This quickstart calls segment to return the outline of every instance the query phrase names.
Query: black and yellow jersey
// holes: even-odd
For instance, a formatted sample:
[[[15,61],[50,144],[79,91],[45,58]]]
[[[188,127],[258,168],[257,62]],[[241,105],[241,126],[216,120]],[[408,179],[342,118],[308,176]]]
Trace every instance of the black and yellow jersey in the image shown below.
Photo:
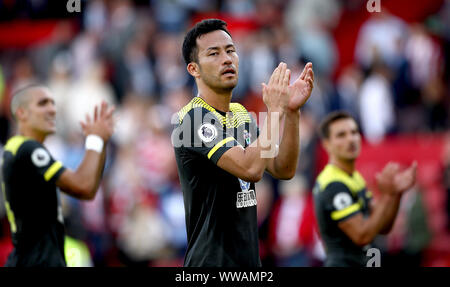
[[[218,167],[217,162],[224,153],[231,148],[239,145],[245,148],[258,137],[258,128],[253,118],[242,105],[235,103],[230,103],[230,112],[226,113],[216,110],[199,97],[195,97],[191,102],[178,112],[177,123],[172,136],[172,142],[174,146],[180,181],[183,192],[185,211],[188,244],[184,264],[186,266],[214,266],[218,267],[243,266],[262,266],[259,256],[255,185],[244,181]]]
[[[64,232],[63,219],[59,199],[59,194],[55,182],[65,169],[59,161],[55,161],[45,147],[35,140],[21,136],[13,136],[7,143],[4,148],[2,169],[3,183],[2,189],[4,193],[6,211],[10,226],[14,248],[8,259],[6,266],[65,266],[64,251]]]
[[[366,266],[367,257],[365,251],[368,246],[363,248],[353,243],[349,237],[338,227],[338,223],[347,219],[356,214],[360,213],[366,218],[370,213],[370,202],[372,195],[366,188],[366,182],[357,170],[351,175],[331,164],[328,164],[317,178],[314,190],[314,199],[315,211],[321,237],[326,251],[327,257],[325,264],[327,266],[343,267],[354,266]]]

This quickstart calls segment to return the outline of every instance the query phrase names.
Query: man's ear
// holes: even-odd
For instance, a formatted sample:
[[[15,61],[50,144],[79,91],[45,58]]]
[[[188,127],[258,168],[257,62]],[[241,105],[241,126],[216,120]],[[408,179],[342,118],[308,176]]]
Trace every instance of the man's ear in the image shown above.
[[[195,78],[196,78],[200,75],[199,70],[199,66],[198,64],[194,62],[190,62],[187,66],[187,70],[189,74]]]
[[[22,120],[26,120],[26,119],[28,115],[27,110],[23,107],[18,107],[16,111],[15,116],[18,121]]]
[[[326,139],[326,138],[322,140],[322,146],[329,155],[330,152],[330,143],[329,139]]]

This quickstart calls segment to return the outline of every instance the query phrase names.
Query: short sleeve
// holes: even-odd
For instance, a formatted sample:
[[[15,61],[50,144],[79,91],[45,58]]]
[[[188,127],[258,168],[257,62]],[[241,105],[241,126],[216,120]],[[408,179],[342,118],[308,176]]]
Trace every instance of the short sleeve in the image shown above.
[[[222,155],[228,150],[235,146],[240,145],[233,135],[232,131],[228,131],[224,129],[222,123],[217,116],[203,108],[194,108],[185,115],[178,126],[176,127],[172,136],[172,144],[176,147],[185,148],[204,156],[216,164]]]
[[[329,215],[332,221],[340,222],[345,220],[360,212],[361,212],[361,207],[358,201],[357,202],[348,187],[344,184],[340,182],[332,182],[322,191],[322,195],[324,198],[324,203],[325,209]]]
[[[65,169],[61,162],[55,160],[44,146],[38,142],[34,141],[26,141],[19,150],[19,154],[18,155],[21,159],[30,164],[43,179],[48,182],[55,182],[59,177]]]

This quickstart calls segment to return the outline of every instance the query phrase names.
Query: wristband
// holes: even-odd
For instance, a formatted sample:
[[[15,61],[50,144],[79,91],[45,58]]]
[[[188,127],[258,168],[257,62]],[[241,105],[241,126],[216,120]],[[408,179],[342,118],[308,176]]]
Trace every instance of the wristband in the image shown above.
[[[91,134],[86,137],[85,145],[85,149],[87,150],[91,150],[101,153],[103,149],[104,143],[103,139],[99,136],[94,134]]]

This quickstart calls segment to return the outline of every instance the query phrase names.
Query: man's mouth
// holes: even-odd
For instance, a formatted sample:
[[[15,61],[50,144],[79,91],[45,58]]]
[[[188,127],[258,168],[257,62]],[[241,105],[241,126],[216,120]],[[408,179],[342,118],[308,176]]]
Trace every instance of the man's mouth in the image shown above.
[[[236,73],[235,69],[231,68],[229,68],[225,69],[222,73],[222,75],[231,76],[236,74]]]
[[[355,145],[350,145],[348,149],[348,151],[353,152],[354,152],[358,149],[357,148]]]

